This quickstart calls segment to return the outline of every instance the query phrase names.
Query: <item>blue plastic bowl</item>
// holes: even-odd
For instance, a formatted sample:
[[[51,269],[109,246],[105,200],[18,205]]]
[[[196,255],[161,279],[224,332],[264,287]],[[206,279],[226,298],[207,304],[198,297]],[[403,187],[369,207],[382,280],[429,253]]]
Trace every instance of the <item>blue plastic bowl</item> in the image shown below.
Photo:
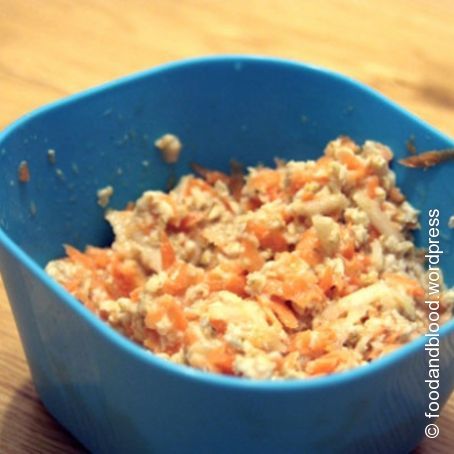
[[[120,208],[149,188],[164,188],[170,172],[153,148],[154,139],[167,132],[179,134],[185,147],[177,167],[178,175],[188,172],[188,161],[195,161],[214,168],[226,168],[231,157],[247,164],[270,163],[274,157],[305,159],[318,156],[328,140],[345,133],[357,140],[375,139],[392,146],[398,158],[406,154],[405,141],[412,135],[419,149],[453,147],[454,143],[436,130],[368,88],[342,76],[311,66],[275,59],[231,56],[185,61],[163,66],[65,99],[27,115],[0,134],[0,267],[37,391],[48,410],[90,450],[95,452],[218,453],[259,453],[409,452],[424,436],[428,401],[427,364],[423,337],[376,362],[342,374],[303,381],[263,382],[213,375],[163,361],[115,332],[44,274],[43,267],[48,260],[63,255],[63,242],[82,247],[88,244],[108,245],[112,234],[96,201],[95,190],[109,183],[116,187],[112,205]],[[446,226],[454,196],[452,163],[425,171],[396,167],[398,182],[412,203],[422,211],[420,245],[427,244],[429,209],[440,209],[444,267],[448,283],[453,283],[454,269],[452,262],[453,236]],[[440,406],[446,401],[454,385],[454,321],[450,322],[440,330]],[[27,184],[18,183],[17,171],[20,160],[28,161],[32,180]],[[47,158],[47,149],[56,149],[57,162],[54,167]]]

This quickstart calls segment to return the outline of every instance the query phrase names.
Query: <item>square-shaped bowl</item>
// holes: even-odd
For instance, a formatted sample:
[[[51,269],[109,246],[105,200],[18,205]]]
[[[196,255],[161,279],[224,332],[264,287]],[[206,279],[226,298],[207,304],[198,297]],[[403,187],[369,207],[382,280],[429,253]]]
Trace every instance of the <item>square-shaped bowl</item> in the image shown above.
[[[453,147],[453,141],[367,87],[341,76],[312,66],[274,59],[234,56],[190,60],[166,65],[96,88],[35,111],[13,124],[0,134],[0,267],[37,391],[48,410],[90,450],[96,452],[288,452],[409,452],[423,437],[428,404],[427,361],[424,337],[369,365],[345,373],[303,381],[254,381],[208,374],[161,360],[115,332],[55,283],[42,270],[47,261],[63,254],[62,243],[83,247],[88,244],[107,245],[112,235],[96,202],[96,190],[110,183],[115,189],[112,205],[120,208],[149,188],[165,188],[170,171],[153,148],[154,139],[169,131],[180,136],[185,148],[175,170],[178,176],[188,172],[188,162],[195,161],[212,168],[226,168],[231,157],[251,166],[259,162],[270,163],[274,157],[300,159],[315,158],[329,140],[346,133],[359,142],[370,138],[390,145],[398,158],[406,155],[405,142],[412,136],[420,150]],[[454,270],[452,263],[453,235],[446,226],[454,198],[453,163],[424,171],[396,167],[398,184],[421,213],[421,230],[416,239],[425,247],[428,238],[428,209],[440,209],[442,261],[447,282],[453,284]],[[439,365],[440,369],[439,401],[442,406],[454,386],[454,324],[452,320],[440,329]],[[25,185],[17,181],[18,164],[26,159],[32,179]],[[57,151],[55,166],[47,158],[48,148]]]

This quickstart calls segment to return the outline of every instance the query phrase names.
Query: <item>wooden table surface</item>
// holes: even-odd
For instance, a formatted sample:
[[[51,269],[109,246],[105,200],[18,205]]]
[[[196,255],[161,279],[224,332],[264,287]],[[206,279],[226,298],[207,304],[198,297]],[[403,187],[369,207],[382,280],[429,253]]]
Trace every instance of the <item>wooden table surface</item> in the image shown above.
[[[348,74],[374,87],[450,135],[454,135],[454,0],[385,0],[379,1],[341,0],[320,2],[309,0],[228,1],[164,0],[145,1],[95,0],[0,0],[0,129],[22,114],[42,104],[114,78],[164,62],[192,56],[223,53],[247,53],[280,56],[319,64]],[[60,453],[83,452],[82,447],[48,414],[39,401],[34,390],[4,289],[0,281],[0,453]],[[439,421],[441,433],[437,439],[423,441],[417,453],[454,453],[454,395]]]

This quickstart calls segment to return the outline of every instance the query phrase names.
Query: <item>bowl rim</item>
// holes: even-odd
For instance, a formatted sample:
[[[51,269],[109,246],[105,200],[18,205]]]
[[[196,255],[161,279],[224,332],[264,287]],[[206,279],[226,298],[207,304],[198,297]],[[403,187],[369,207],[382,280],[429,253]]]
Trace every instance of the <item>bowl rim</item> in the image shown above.
[[[42,267],[6,234],[0,226],[0,245],[45,286],[84,322],[115,347],[147,366],[156,368],[162,373],[172,376],[176,379],[186,379],[192,382],[217,387],[226,387],[240,391],[275,392],[308,391],[320,389],[329,386],[349,385],[360,380],[365,380],[399,365],[399,363],[419,353],[424,349],[426,336],[422,335],[392,352],[367,364],[345,371],[326,376],[297,379],[259,380],[224,375],[207,372],[187,366],[174,363],[166,359],[160,358],[115,330],[87,308],[48,275]],[[50,111],[92,96],[104,91],[131,84],[141,79],[165,72],[183,69],[194,65],[217,64],[239,64],[256,63],[288,68],[313,73],[317,76],[334,79],[380,102],[417,123],[428,132],[454,145],[454,141],[450,137],[436,129],[417,116],[403,108],[377,91],[354,79],[332,70],[308,63],[294,60],[274,57],[251,55],[228,54],[188,58],[163,64],[125,76],[49,103],[22,116],[0,132],[0,147],[7,136],[30,120]],[[454,317],[439,328],[440,339],[454,333]]]

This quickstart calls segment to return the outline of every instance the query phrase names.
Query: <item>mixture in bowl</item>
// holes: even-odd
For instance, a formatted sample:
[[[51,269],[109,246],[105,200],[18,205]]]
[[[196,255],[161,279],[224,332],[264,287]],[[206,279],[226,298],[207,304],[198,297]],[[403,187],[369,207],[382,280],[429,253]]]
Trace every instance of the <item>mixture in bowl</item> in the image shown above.
[[[393,156],[389,147],[368,140],[360,147],[346,136],[328,143],[322,157],[316,161],[276,161],[276,168],[250,167],[245,177],[235,165],[231,175],[194,166],[201,177],[185,176],[171,192],[148,191],[123,211],[109,210],[106,216],[116,234],[111,248],[88,247],[84,253],[67,245],[67,257],[48,263],[46,271],[87,307],[123,334],[163,358],[206,371],[258,379],[302,378],[331,374],[366,364],[425,333],[429,327],[423,250],[415,248],[410,232],[418,227],[418,213],[407,201],[395,183],[395,176],[388,166]],[[450,319],[454,296],[440,281],[440,322]]]

